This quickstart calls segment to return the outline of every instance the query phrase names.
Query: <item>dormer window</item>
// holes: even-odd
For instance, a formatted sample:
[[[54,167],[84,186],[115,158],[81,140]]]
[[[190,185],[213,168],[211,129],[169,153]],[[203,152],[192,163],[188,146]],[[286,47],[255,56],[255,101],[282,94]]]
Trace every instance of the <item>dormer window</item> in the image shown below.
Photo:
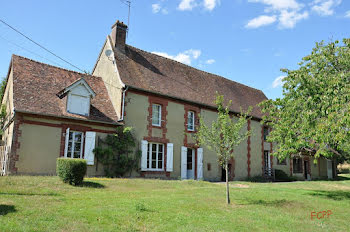
[[[90,108],[90,101],[95,95],[95,94],[91,88],[83,78],[81,78],[66,88],[64,89],[63,93],[68,95],[67,96],[67,112],[69,113],[87,116],[89,116]]]
[[[90,97],[88,96],[84,96],[73,94],[68,94],[67,105],[67,112],[74,114],[84,115],[87,116],[89,115],[90,107]]]

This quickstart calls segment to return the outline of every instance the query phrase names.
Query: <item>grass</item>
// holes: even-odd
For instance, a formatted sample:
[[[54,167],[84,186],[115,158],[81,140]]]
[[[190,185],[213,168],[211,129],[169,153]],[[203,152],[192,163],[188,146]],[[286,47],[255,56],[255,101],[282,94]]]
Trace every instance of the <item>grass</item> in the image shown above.
[[[339,181],[317,181],[307,182],[271,183],[231,182],[231,205],[225,205],[225,185],[218,183],[212,183],[199,181],[172,181],[141,179],[124,179],[90,178],[85,180],[83,186],[77,187],[64,184],[56,177],[38,177],[18,176],[0,177],[0,231],[7,231],[347,231],[349,227],[350,209],[350,175],[342,175]],[[311,211],[319,212],[331,210],[332,214],[327,218],[311,220]]]

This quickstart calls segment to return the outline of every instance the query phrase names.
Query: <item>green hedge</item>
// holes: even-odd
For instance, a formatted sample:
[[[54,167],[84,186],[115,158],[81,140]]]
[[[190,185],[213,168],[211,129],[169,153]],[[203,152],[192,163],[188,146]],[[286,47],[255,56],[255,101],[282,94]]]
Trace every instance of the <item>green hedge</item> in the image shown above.
[[[58,158],[57,161],[57,165],[56,169],[57,175],[64,181],[62,182],[68,183],[72,185],[78,185],[82,184],[85,175],[87,170],[87,165],[86,160],[82,159],[62,158]]]

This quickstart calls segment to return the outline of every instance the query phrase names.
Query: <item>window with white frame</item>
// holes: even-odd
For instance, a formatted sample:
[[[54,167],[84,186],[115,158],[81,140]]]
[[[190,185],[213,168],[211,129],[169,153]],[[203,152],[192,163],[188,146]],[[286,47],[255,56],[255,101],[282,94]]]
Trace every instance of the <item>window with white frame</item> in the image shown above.
[[[188,117],[187,130],[190,131],[194,131],[195,129],[195,124],[194,126],[195,122],[194,124],[195,120],[195,113],[192,111],[188,111]]]
[[[161,126],[161,105],[157,104],[153,104],[152,107],[152,125],[155,126]]]
[[[148,143],[147,160],[147,169],[152,170],[163,170],[164,162],[164,146],[163,144],[155,143]]]
[[[83,142],[84,137],[83,136],[83,132],[74,131],[70,131],[69,134],[68,142],[67,147],[67,152],[66,157],[71,158],[82,158]]]

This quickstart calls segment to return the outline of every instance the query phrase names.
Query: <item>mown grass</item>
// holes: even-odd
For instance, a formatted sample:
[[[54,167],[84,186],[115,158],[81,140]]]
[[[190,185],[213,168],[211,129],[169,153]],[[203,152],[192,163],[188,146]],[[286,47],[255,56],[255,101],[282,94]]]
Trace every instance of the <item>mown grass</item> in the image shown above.
[[[265,183],[231,182],[231,205],[225,205],[225,185],[221,184],[198,181],[172,181],[141,179],[123,179],[91,178],[87,179],[82,187],[76,187],[64,184],[56,177],[36,177],[20,176],[0,177],[0,231],[348,231],[350,216],[350,175],[343,175],[340,181],[322,181],[279,183]],[[311,211],[317,212],[330,209],[333,213],[327,218],[311,220]]]

